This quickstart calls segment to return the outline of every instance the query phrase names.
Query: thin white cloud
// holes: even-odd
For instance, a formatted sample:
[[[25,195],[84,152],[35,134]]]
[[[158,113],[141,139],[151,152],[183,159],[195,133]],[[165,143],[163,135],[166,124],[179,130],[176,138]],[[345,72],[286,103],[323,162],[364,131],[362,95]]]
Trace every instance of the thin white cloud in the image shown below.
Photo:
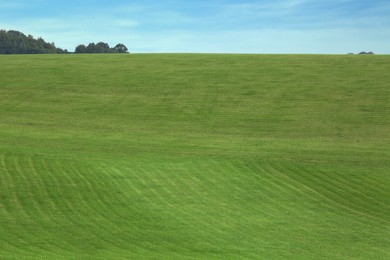
[[[158,9],[160,8],[156,5],[154,4],[136,3],[138,4],[130,4],[120,5],[116,5],[110,8],[111,9],[110,11],[114,13],[121,14],[131,14],[144,12],[152,10]]]
[[[0,2],[0,9],[19,9],[23,7],[25,7],[25,5],[19,2],[9,1],[5,2]]]
[[[263,14],[277,14],[284,13],[292,11],[298,7],[311,2],[311,0],[278,0],[274,1],[250,2],[244,2],[232,4],[228,4],[224,6],[225,11],[244,13],[249,14],[247,13],[256,14],[254,13]]]
[[[113,24],[116,26],[125,27],[130,28],[138,26],[140,24],[136,21],[131,19],[118,19],[114,20]]]
[[[313,1],[309,0],[290,0],[288,1],[282,1],[280,5],[280,7],[285,8],[294,8],[303,4],[306,4]]]

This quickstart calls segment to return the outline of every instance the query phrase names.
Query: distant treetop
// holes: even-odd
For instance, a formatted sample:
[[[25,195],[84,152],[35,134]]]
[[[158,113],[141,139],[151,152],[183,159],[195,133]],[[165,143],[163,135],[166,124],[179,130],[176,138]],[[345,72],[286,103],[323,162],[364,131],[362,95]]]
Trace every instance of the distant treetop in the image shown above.
[[[106,43],[102,42],[98,42],[97,44],[93,43],[91,43],[86,46],[82,44],[77,46],[75,50],[75,53],[128,53],[128,49],[125,45],[121,43],[112,48]]]
[[[0,54],[57,54],[68,53],[68,50],[64,50],[55,46],[54,42],[50,43],[45,42],[40,36],[37,40],[31,35],[26,36],[26,35],[18,31],[12,30],[7,31],[5,30],[0,30]],[[120,43],[115,46],[116,47],[111,48],[108,44],[103,42],[96,43],[91,43],[86,46],[84,45],[80,45],[75,48],[75,53],[128,53],[128,48],[124,44]]]
[[[10,30],[8,31],[4,30],[0,30],[0,54],[49,54],[67,53],[67,51],[56,47],[54,43],[47,43],[41,38],[36,39],[31,35],[26,36],[26,35],[18,31]]]

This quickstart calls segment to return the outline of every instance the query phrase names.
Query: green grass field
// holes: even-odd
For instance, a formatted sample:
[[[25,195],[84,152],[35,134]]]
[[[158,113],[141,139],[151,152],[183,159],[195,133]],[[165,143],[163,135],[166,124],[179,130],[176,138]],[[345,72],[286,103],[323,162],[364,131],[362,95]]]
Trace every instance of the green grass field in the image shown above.
[[[390,259],[390,56],[257,55],[132,54],[128,55],[64,55],[0,56],[0,259]]]

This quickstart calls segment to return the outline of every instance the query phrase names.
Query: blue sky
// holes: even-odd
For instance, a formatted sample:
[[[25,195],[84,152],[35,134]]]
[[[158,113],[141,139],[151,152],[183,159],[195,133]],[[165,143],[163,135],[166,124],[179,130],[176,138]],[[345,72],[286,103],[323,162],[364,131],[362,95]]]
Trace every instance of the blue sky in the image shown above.
[[[48,0],[0,0],[0,29],[18,30],[36,37],[41,37],[50,42],[55,42],[57,46],[72,51],[79,44],[103,41],[112,45],[123,43],[133,52],[191,52],[224,53],[343,53],[366,51],[373,51],[377,53],[390,53],[390,0],[214,0],[144,0],[140,1],[124,0],[109,1],[75,0],[60,1]]]

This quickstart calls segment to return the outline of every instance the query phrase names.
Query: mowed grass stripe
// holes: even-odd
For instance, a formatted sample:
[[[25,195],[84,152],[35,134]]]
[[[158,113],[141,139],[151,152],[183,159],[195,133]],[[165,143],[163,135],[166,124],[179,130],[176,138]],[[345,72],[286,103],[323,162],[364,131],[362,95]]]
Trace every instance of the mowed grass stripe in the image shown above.
[[[192,230],[191,226],[197,222],[211,231],[215,228],[211,224],[202,220],[202,218],[194,218],[193,212],[192,208],[197,208],[205,203],[201,202],[205,199],[204,195],[199,196],[197,189],[194,189],[188,185],[186,179],[189,178],[180,167],[168,167],[163,164],[164,172],[160,171],[153,167],[148,167],[147,169],[141,165],[137,165],[132,171],[136,172],[138,179],[133,182],[138,183],[145,192],[142,197],[148,197],[148,203],[150,206],[150,210],[149,215],[158,214],[157,219],[160,217],[164,218],[168,225],[167,228],[166,239],[168,239],[172,231],[169,231],[169,229],[185,231],[187,230],[188,234],[188,239],[192,240],[190,230]],[[162,182],[163,178],[160,177],[160,174],[164,174],[177,188],[173,190],[170,186],[166,187],[168,183],[166,182]],[[126,172],[130,171],[127,167]],[[174,243],[178,243],[178,241],[173,241]],[[175,223],[176,227],[171,224]],[[166,191],[170,189],[171,192]],[[181,241],[185,243],[187,241]]]
[[[100,170],[92,168],[88,166],[81,171],[75,165],[67,166],[70,168],[69,175],[82,182],[79,185],[91,187],[90,192],[84,193],[83,204],[85,213],[82,217],[87,225],[94,233],[95,240],[99,243],[98,250],[112,252],[120,256],[131,248],[135,248],[135,251],[146,250],[133,243],[137,238],[133,236],[132,232],[127,231],[138,228],[126,222],[126,221],[132,213],[129,201],[121,196],[124,189],[123,185],[111,185],[103,181],[109,178]],[[101,177],[102,181],[96,181]]]
[[[181,164],[171,164],[164,167],[164,171],[171,183],[174,182],[175,187],[177,187],[175,194],[170,194],[173,203],[169,204],[171,209],[183,223],[183,228],[187,229],[188,233],[198,234],[197,236],[203,237],[202,242],[196,241],[196,245],[187,245],[188,248],[206,252],[213,252],[218,251],[217,244],[221,242],[226,235],[226,228],[220,226],[231,213],[228,205],[224,203],[221,194],[213,192],[217,190],[215,185],[210,186],[206,185],[205,179],[209,180],[213,178],[212,172],[210,168],[204,171],[197,173],[195,169],[198,169],[197,165],[190,165],[186,168]],[[204,230],[208,230],[209,236],[214,239],[206,239],[200,230],[192,230],[192,226],[202,226]],[[208,177],[204,179],[200,178],[200,175]],[[234,251],[230,251],[231,254],[238,255]],[[166,183],[161,183],[162,187],[166,186]],[[219,216],[224,214],[224,218]],[[219,225],[214,224],[219,221]],[[218,185],[224,185],[222,182]]]
[[[213,210],[222,210],[220,214],[224,214],[223,217],[220,217],[221,220],[227,220],[232,221],[229,216],[233,214],[231,211],[226,211],[225,207],[219,204],[219,207],[215,207],[215,203],[211,203],[207,204],[212,208],[211,209],[206,207],[202,209],[202,212],[208,212],[208,209],[214,218],[216,217],[215,213]],[[229,233],[229,228],[223,228],[223,225],[217,225],[214,221],[213,225],[217,227],[220,226],[220,231],[216,231],[213,229],[208,230],[212,234],[222,237],[226,236],[226,229]],[[203,175],[208,177],[207,179],[213,178],[212,174],[210,174],[210,167],[211,169],[210,164],[206,164],[206,168],[203,164],[204,169],[209,169],[208,171],[202,171]],[[194,196],[194,201],[199,201],[197,200],[202,199],[202,196],[201,196],[192,190],[190,190],[192,195]],[[182,216],[184,220],[190,221],[194,221],[191,217],[190,219],[191,215],[187,216],[186,215]],[[245,219],[245,215],[244,213],[243,217],[239,217],[240,221],[247,222],[247,219]],[[219,168],[218,167],[218,172],[224,172],[222,173],[228,172],[230,172]],[[212,220],[209,216],[205,215],[203,217],[208,220],[212,222]],[[229,206],[233,208],[235,204],[233,200],[233,202],[231,202]],[[197,168],[192,166],[188,168],[193,168],[197,169],[202,168],[198,164]],[[281,200],[275,200],[274,203],[275,204],[281,203]],[[278,190],[273,190],[273,194],[278,194]],[[184,174],[182,178],[188,178],[188,175]],[[156,187],[156,191],[158,186],[159,185],[155,185],[152,187]],[[237,214],[240,214],[240,211],[236,211]],[[180,165],[180,169],[184,166]],[[168,173],[172,171],[164,171]],[[225,176],[228,180],[228,176],[225,175]],[[199,220],[194,220],[199,223]],[[191,212],[191,210],[186,209],[188,210],[187,211]],[[165,165],[163,169],[166,169]],[[165,183],[161,183],[162,186]],[[250,191],[246,192],[250,194]],[[189,204],[190,208],[192,204]],[[179,213],[181,212],[175,211],[173,211]],[[214,184],[213,187],[215,189]],[[192,212],[194,212],[193,208]],[[192,215],[196,216],[196,214]],[[179,171],[182,172],[182,170]],[[181,206],[184,207],[184,205]],[[196,210],[195,213],[197,213]],[[259,217],[259,215],[256,216]],[[203,222],[202,225],[204,225]]]
[[[222,180],[220,176],[225,174],[225,169],[216,168],[213,164],[198,162],[188,162],[190,163],[171,164],[171,172],[178,171],[176,175],[183,190],[185,193],[183,202],[177,205],[186,211],[187,215],[183,214],[183,219],[188,221],[189,226],[200,226],[204,228],[197,231],[202,239],[202,243],[197,246],[193,246],[194,249],[208,253],[215,254],[219,252],[227,254],[234,258],[247,257],[253,252],[243,253],[239,245],[228,242],[229,247],[220,247],[219,245],[230,240],[232,235],[232,227],[234,230],[237,222],[233,218],[239,213],[234,202],[227,197],[226,191],[234,189],[229,183],[231,179],[227,176]],[[204,230],[207,230],[208,236],[205,236]]]
[[[280,222],[285,224],[289,223],[294,226],[289,228],[298,229],[300,233],[293,236],[302,237],[306,239],[301,238],[297,241],[301,240],[309,242],[308,239],[311,235],[309,222],[320,223],[316,220],[335,210],[332,206],[324,203],[322,199],[317,197],[312,192],[303,189],[295,183],[287,179],[266,162],[244,161],[237,161],[233,163],[243,172],[254,178],[249,182],[253,188],[246,191],[241,197],[246,198],[241,202],[248,205],[248,210],[244,215],[253,215],[252,222],[262,226],[263,229],[268,230],[267,225],[275,225],[268,220],[273,219],[276,223]],[[274,227],[272,234],[278,237],[283,241],[289,240],[284,236],[292,231],[282,229],[284,225],[280,225],[280,228]],[[258,228],[256,236],[261,236],[262,234]],[[251,199],[251,190],[255,194]],[[251,203],[244,203],[246,199]]]
[[[360,198],[363,202],[363,198],[372,206],[376,206],[381,209],[389,205],[383,200],[382,196],[377,195],[381,193],[385,194],[387,189],[381,185],[384,181],[374,177],[370,178],[367,178],[367,174],[355,175],[353,177],[345,178],[345,174],[337,171],[330,172],[319,169],[318,173],[325,178],[328,176],[331,179],[337,179],[338,183],[338,188],[342,189],[347,186],[351,192],[358,194],[362,192],[360,191],[365,191],[364,195],[361,195]],[[371,188],[375,186],[375,189]],[[335,176],[336,178],[332,177]]]
[[[12,210],[13,210],[15,206],[16,205],[10,201],[14,198],[16,198],[14,182],[12,176],[10,175],[6,165],[6,158],[7,156],[3,154],[0,154],[1,164],[1,174],[0,176],[1,180],[0,185],[1,183],[1,190],[0,190],[2,197],[1,204],[7,214],[12,214]]]
[[[229,188],[227,183],[230,179],[226,178],[223,182],[216,182],[220,173],[213,166],[201,169],[200,165],[192,163],[188,165],[179,164],[178,166],[172,165],[172,172],[176,169],[180,174],[177,175],[181,183],[183,183],[182,189],[185,192],[183,201],[178,206],[188,213],[188,221],[197,223],[209,232],[211,239],[204,241],[204,247],[210,250],[216,250],[216,244],[226,236],[228,232],[228,228],[231,222],[231,217],[234,212],[234,208],[235,206],[233,202],[229,203],[226,202],[226,193],[217,192],[225,190],[217,187],[222,187]],[[191,180],[196,176],[196,181]],[[184,214],[183,219],[187,219],[187,218]],[[193,184],[198,183],[198,185]]]
[[[335,201],[339,200],[341,204],[361,212],[373,216],[371,217],[379,218],[388,223],[390,220],[389,216],[390,212],[389,204],[379,207],[375,199],[373,202],[369,195],[367,197],[367,192],[363,193],[359,190],[365,191],[369,191],[374,188],[377,192],[382,190],[379,184],[382,180],[378,178],[375,185],[369,187],[365,181],[360,182],[361,184],[366,186],[362,189],[356,189],[351,181],[348,185],[335,185],[333,180],[345,180],[346,176],[342,174],[339,175],[339,178],[334,178],[331,174],[327,175],[327,173],[320,170],[315,170],[310,172],[305,168],[305,173],[311,177],[306,177],[306,180],[310,180],[316,188],[324,188],[324,194],[330,195],[329,199],[330,198],[334,199]],[[382,191],[387,191],[387,193],[384,197],[390,197],[390,195],[387,188]],[[351,176],[350,178],[355,178]]]
[[[34,157],[30,157],[26,160],[28,160],[32,170],[34,174],[34,179],[38,179],[42,185],[41,189],[45,192],[42,202],[41,208],[47,220],[45,224],[51,228],[56,227],[68,225],[70,224],[69,219],[61,209],[58,204],[64,204],[64,200],[59,203],[59,201],[55,199],[61,197],[61,193],[59,190],[59,185],[65,185],[65,183],[59,184],[57,180],[53,182],[52,173],[50,177],[42,174],[47,168],[46,162],[43,161],[46,159]],[[58,241],[52,237],[50,242],[55,244],[59,243],[62,247],[63,251],[67,252],[72,251],[77,251],[77,247],[73,244],[66,240]],[[56,185],[57,189],[53,188]]]
[[[37,186],[32,184],[35,182],[24,175],[31,173],[27,169],[24,171],[20,168],[19,163],[20,159],[19,156],[7,156],[4,169],[10,174],[11,174],[15,184],[14,187],[15,198],[12,202],[18,205],[18,210],[11,216],[21,223],[16,222],[10,217],[7,221],[12,229],[19,230],[21,227],[27,231],[17,234],[18,248],[22,245],[29,245],[21,250],[26,250],[32,253],[48,253],[54,257],[61,255],[62,248],[58,247],[57,250],[52,250],[53,248],[51,242],[48,238],[50,234],[43,225],[45,217],[42,213],[42,211],[39,207],[36,199],[39,195],[35,194],[37,190]],[[39,239],[35,239],[35,235],[37,231],[41,231],[43,236]],[[7,232],[3,235],[13,237],[12,233]]]
[[[116,236],[124,231],[120,229],[115,230],[108,218],[101,220],[98,215],[100,211],[91,208],[96,198],[93,196],[83,197],[80,191],[84,191],[88,184],[78,171],[69,163],[63,164],[67,167],[65,169],[57,160],[37,160],[46,171],[55,181],[60,189],[54,189],[54,193],[50,197],[54,198],[61,197],[55,208],[46,208],[47,215],[42,215],[42,209],[38,209],[38,205],[40,198],[46,198],[34,193],[20,195],[26,198],[30,198],[29,208],[24,205],[25,209],[19,217],[29,222],[25,224],[33,227],[34,232],[26,233],[25,238],[22,242],[27,244],[28,241],[35,240],[34,244],[41,250],[39,254],[45,255],[51,251],[61,253],[53,258],[67,255],[70,252],[78,252],[82,253],[80,246],[77,241],[81,236],[93,237],[99,244],[96,249],[108,251],[115,255],[119,251],[118,257],[129,249],[129,244],[127,239],[125,244],[121,246]],[[36,175],[31,174],[30,168],[24,169],[16,169],[16,164],[24,159],[19,158],[11,160],[11,163],[7,163],[7,169],[12,169],[12,172],[27,173],[28,175],[24,184],[37,182]],[[56,240],[50,232],[55,228],[60,228],[65,226],[70,236],[62,241]],[[110,217],[113,218],[112,213],[106,205],[102,212],[111,213]],[[42,240],[43,237],[37,237],[33,234],[37,232],[45,235],[46,239]],[[67,191],[67,186],[78,192]],[[48,182],[44,187],[51,187],[52,183]],[[36,187],[30,191],[41,191]],[[94,186],[95,190],[101,186]],[[103,247],[102,241],[106,241]],[[53,248],[60,246],[57,250]],[[114,200],[109,200],[109,202],[114,202]],[[61,177],[60,181],[57,177]]]
[[[377,191],[379,186],[369,186],[362,184],[366,182],[360,181],[360,187],[353,181],[346,180],[344,175],[336,172],[334,174],[320,170],[318,172],[317,180],[323,183],[328,183],[329,189],[330,190],[339,192],[335,196],[340,197],[349,198],[344,200],[359,208],[364,211],[368,211],[372,214],[375,215],[387,208],[390,214],[390,208],[388,204],[380,203],[378,204],[377,200],[366,193],[364,195],[359,191],[364,190],[369,191],[370,187],[376,187]],[[390,221],[390,218],[387,218],[388,215],[385,211],[383,217],[389,221]]]
[[[180,226],[185,229],[190,233],[191,227],[196,223],[206,229],[212,234],[216,236],[215,240],[202,243],[203,250],[207,251],[207,248],[215,250],[216,243],[220,243],[226,235],[223,227],[219,229],[214,220],[216,212],[222,210],[219,214],[226,214],[225,202],[222,206],[220,201],[222,197],[215,202],[215,196],[210,196],[210,193],[204,194],[204,192],[199,193],[199,189],[189,189],[188,187],[193,185],[188,185],[188,179],[193,178],[179,165],[172,164],[171,167],[164,166],[164,175],[175,182],[175,185],[180,187],[174,191],[178,193],[172,194],[166,193],[166,182],[160,182],[163,178],[156,179],[150,176],[154,176],[158,177],[161,174],[153,168],[143,169],[143,171],[137,170],[134,172],[143,172],[139,176],[142,180],[140,185],[143,185],[150,183],[149,187],[153,187],[156,192],[152,195],[162,197],[166,196],[165,199],[155,200],[150,200],[151,214],[154,214],[154,209],[158,213],[169,216],[175,222],[177,218],[181,219]],[[213,177],[209,170],[200,172],[209,179]],[[207,186],[204,190],[216,190]],[[127,169],[121,172],[128,172],[131,170]],[[139,170],[139,165],[134,168]],[[136,177],[133,182],[137,183]],[[130,183],[132,179],[128,178]],[[192,169],[189,173],[193,173]],[[160,192],[160,195],[155,194]],[[177,215],[172,217],[172,214]],[[215,214],[210,216],[209,214]]]
[[[10,220],[14,217],[15,213],[15,205],[18,200],[16,195],[14,182],[12,177],[9,172],[8,167],[6,162],[8,158],[8,156],[1,154],[1,179],[2,188],[0,192],[4,193],[2,197],[1,205],[5,207],[6,211],[0,215],[7,225],[1,225],[3,235],[0,238],[2,241],[2,248],[8,254],[14,250],[21,251],[26,255],[32,254],[33,255],[38,252],[37,248],[32,248],[28,247],[20,248],[20,244],[23,244],[24,240],[20,237],[16,236],[9,232],[9,227],[12,224]],[[5,192],[7,192],[7,196],[5,196]]]
[[[156,251],[161,245],[151,242],[154,240],[147,237],[148,232],[151,232],[150,236],[154,235],[163,236],[164,226],[159,226],[159,222],[165,218],[171,217],[175,221],[175,214],[161,209],[168,205],[155,198],[162,197],[155,192],[151,192],[151,187],[152,183],[148,184],[145,175],[149,174],[138,167],[128,168],[108,167],[104,165],[99,167],[113,180],[116,180],[117,189],[112,191],[123,192],[123,197],[112,200],[110,204],[114,206],[109,209],[119,216],[118,220],[123,220],[119,224],[123,229],[124,238],[127,242],[129,246],[135,246],[137,251],[141,250],[146,251]],[[119,208],[114,205],[124,205],[120,212],[114,212]],[[129,237],[134,237],[130,241]],[[145,206],[148,210],[145,212]],[[128,232],[127,237],[125,232]]]
[[[72,164],[68,164],[65,169],[57,163],[58,168],[57,169],[63,173],[63,176],[68,176],[68,180],[72,183],[69,179],[73,179],[78,182],[74,184],[80,192],[78,198],[78,203],[77,212],[73,213],[75,218],[79,224],[85,227],[84,230],[91,232],[93,238],[97,238],[100,242],[100,248],[106,248],[101,243],[107,244],[111,247],[113,246],[111,240],[108,235],[113,230],[110,224],[110,218],[104,218],[101,220],[101,212],[94,207],[98,205],[103,206],[103,211],[108,211],[106,204],[99,204],[99,200],[96,194],[95,189],[100,186],[92,185],[91,186],[91,182],[83,175],[87,173],[82,174]]]
[[[47,171],[57,184],[58,189],[56,189],[54,197],[58,197],[62,198],[57,205],[56,210],[52,212],[57,220],[52,224],[52,228],[65,227],[70,234],[71,235],[63,242],[72,245],[68,248],[67,253],[74,251],[80,250],[76,241],[87,234],[92,237],[98,237],[100,241],[105,241],[105,238],[100,235],[108,231],[99,227],[98,212],[91,207],[95,204],[90,201],[96,201],[94,197],[90,196],[90,192],[97,187],[90,189],[84,188],[89,185],[85,183],[85,179],[81,178],[80,176],[70,163],[65,164],[66,168],[56,160],[44,160],[43,163]],[[87,193],[88,197],[87,199],[84,197]],[[105,225],[109,225],[108,221]],[[77,232],[72,232],[74,230]]]
[[[65,214],[66,218],[63,218],[63,213],[59,216],[56,208],[51,208],[46,206],[45,212],[47,216],[41,215],[41,217],[37,216],[33,214],[31,208],[26,207],[29,213],[28,220],[34,220],[36,225],[36,231],[31,233],[29,239],[35,240],[37,244],[40,244],[48,246],[56,246],[55,242],[63,246],[67,245],[67,241],[60,241],[56,240],[52,233],[50,233],[53,227],[62,226],[60,221],[64,219],[67,221],[69,218],[68,214]],[[33,169],[28,168],[23,171],[28,176],[26,181],[30,183],[38,182],[36,177],[32,175]],[[41,199],[45,199],[45,197],[38,194],[31,194],[27,196],[23,195],[27,198],[33,203],[37,204],[37,201],[40,201]],[[36,232],[41,233],[46,233],[46,236],[38,237],[34,235]],[[57,251],[50,248],[44,248],[42,249],[48,252],[52,251],[56,252]],[[38,191],[42,190],[42,186],[40,189],[39,187],[35,189],[31,189],[31,191]],[[58,194],[55,192],[54,196],[50,196],[49,198],[58,198]],[[50,187],[53,183],[47,183],[49,184],[43,187]],[[67,251],[74,250],[75,248],[70,247]],[[68,203],[65,201],[60,201],[63,203]],[[47,173],[51,173],[51,171],[47,171]],[[45,238],[44,242],[41,238]],[[47,164],[44,161],[43,164]],[[41,212],[44,207],[42,207]]]
[[[325,178],[319,174],[315,174],[316,169],[310,171],[305,168],[297,166],[293,166],[290,164],[288,168],[281,168],[280,165],[273,164],[273,167],[288,178],[290,178],[318,195],[323,197],[330,201],[339,207],[346,209],[363,216],[368,217],[375,222],[379,220],[385,223],[389,222],[388,214],[387,216],[378,215],[372,211],[367,211],[373,206],[368,202],[367,202],[360,197],[356,197],[348,190],[348,186],[342,186],[338,187],[334,185],[331,177]],[[367,221],[366,217],[361,221]],[[382,210],[387,208],[385,206]]]
[[[44,250],[56,252],[59,255],[63,255],[64,248],[66,245],[66,243],[58,243],[61,241],[55,240],[53,241],[52,233],[47,228],[48,225],[53,226],[52,218],[46,213],[51,210],[53,210],[46,206],[46,195],[44,191],[39,174],[37,175],[34,168],[31,163],[31,158],[27,158],[23,156],[16,156],[15,159],[16,170],[22,175],[23,175],[26,183],[35,184],[27,189],[33,192],[25,197],[31,197],[30,201],[31,203],[28,212],[29,216],[27,217],[30,219],[34,219],[36,226],[34,229],[36,228],[45,232],[44,240],[35,240],[35,244],[42,244]],[[19,166],[24,165],[25,167],[24,169]],[[33,234],[37,231],[33,232]],[[24,207],[28,208],[27,206]]]

